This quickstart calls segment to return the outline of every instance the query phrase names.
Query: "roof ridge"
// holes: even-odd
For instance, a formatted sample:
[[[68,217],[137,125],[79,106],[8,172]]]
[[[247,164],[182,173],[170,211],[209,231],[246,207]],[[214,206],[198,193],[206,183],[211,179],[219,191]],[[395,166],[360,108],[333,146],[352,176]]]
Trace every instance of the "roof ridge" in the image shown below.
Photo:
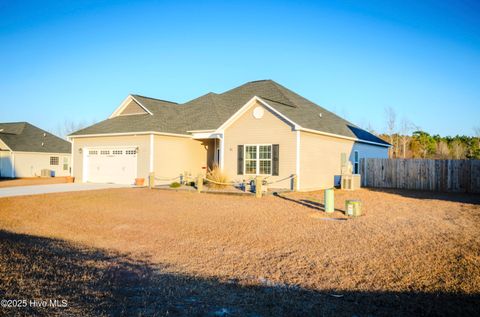
[[[141,95],[137,94],[130,94],[135,97],[139,97],[153,100],[165,102],[175,104],[179,104],[176,102],[170,101],[162,99],[155,98]]]
[[[299,107],[287,96],[285,94],[283,90],[284,87],[272,80],[270,82],[281,95],[292,104],[288,105],[297,108]]]

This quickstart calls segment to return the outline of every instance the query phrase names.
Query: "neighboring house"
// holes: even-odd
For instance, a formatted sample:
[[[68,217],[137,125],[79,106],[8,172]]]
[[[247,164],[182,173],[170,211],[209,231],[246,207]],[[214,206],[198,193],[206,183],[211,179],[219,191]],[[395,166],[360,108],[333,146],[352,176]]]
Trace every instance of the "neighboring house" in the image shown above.
[[[46,169],[50,170],[52,176],[66,176],[70,175],[71,143],[26,122],[15,122],[13,123],[0,123],[0,177],[4,178],[29,177],[41,176],[41,170]]]
[[[73,174],[79,182],[96,182],[133,183],[135,177],[147,178],[150,172],[163,179],[173,178],[186,171],[195,176],[216,164],[227,174],[230,180],[248,180],[259,174],[269,176],[270,181],[280,180],[294,174],[298,175],[297,190],[310,190],[334,186],[334,176],[340,174],[342,159],[350,159],[357,173],[361,157],[387,158],[389,144],[372,134],[356,126],[271,80],[262,80],[248,83],[220,94],[210,93],[182,104],[130,94],[112,114],[108,119],[69,135],[73,146]],[[278,188],[291,188],[292,182],[288,179],[274,184]]]

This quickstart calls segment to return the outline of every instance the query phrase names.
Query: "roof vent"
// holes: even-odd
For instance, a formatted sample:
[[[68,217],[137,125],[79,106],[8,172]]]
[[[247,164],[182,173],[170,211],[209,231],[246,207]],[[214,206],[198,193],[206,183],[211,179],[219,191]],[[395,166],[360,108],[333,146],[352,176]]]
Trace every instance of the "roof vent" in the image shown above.
[[[44,142],[42,142],[41,144],[42,148],[44,146]]]
[[[322,113],[319,113],[319,117],[322,117]]]
[[[46,133],[43,133],[43,136],[46,137]]]

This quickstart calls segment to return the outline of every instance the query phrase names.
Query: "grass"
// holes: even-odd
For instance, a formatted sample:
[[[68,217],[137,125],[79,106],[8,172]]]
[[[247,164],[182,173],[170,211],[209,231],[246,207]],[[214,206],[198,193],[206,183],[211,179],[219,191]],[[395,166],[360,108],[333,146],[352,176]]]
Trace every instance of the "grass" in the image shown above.
[[[480,299],[480,239],[478,232],[480,217],[480,200],[478,196],[422,193],[403,191],[377,191],[363,190],[352,192],[336,191],[335,202],[337,210],[330,218],[322,213],[323,192],[293,193],[280,197],[253,198],[137,189],[113,189],[102,191],[67,193],[0,199],[0,298],[67,298],[70,306],[62,309],[9,310],[4,314],[33,315],[212,315],[226,311],[234,315],[272,315],[297,316],[309,314],[318,315],[475,315]],[[362,199],[364,216],[341,221],[330,221],[343,218],[344,199]]]
[[[211,169],[209,168],[206,175],[206,178],[213,181],[218,183],[208,182],[207,181],[207,186],[220,189],[225,188],[230,185],[228,185],[220,184],[223,183],[228,183],[229,181],[228,177],[226,175],[218,166],[218,165],[214,164],[214,165]]]

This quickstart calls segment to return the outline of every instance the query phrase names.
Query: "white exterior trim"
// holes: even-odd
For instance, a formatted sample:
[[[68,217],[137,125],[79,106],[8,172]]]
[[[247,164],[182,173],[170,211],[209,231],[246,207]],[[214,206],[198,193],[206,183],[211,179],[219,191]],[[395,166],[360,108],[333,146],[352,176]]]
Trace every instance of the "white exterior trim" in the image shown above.
[[[12,161],[12,165],[11,176],[13,178],[15,178],[15,159],[14,152],[12,151],[10,151]]]
[[[75,138],[100,137],[121,136],[132,135],[145,135],[152,134],[156,135],[173,136],[181,137],[192,138],[192,135],[178,134],[172,133],[168,133],[149,131],[142,131],[140,132],[135,132],[115,133],[96,134],[80,135],[73,135],[68,137],[72,139]]]
[[[135,101],[139,106],[145,110],[148,114],[153,115],[153,113],[146,107],[142,104],[135,98],[131,95],[128,95],[122,102],[119,107],[117,107],[113,113],[109,116],[109,119],[117,116],[121,114],[122,111],[126,108],[130,101]]]
[[[299,127],[298,130],[306,132],[328,136],[333,137],[349,140],[362,143],[371,144],[379,146],[387,147],[391,147],[391,145],[384,144],[376,142],[363,140],[357,138],[349,137],[331,133],[323,132],[316,130],[304,128]]]
[[[71,145],[71,151],[70,156],[71,154],[70,167],[70,176],[73,176],[74,168],[74,140],[72,140]]]
[[[300,132],[298,129],[296,132],[296,171],[297,183],[296,190],[299,191],[300,189],[300,156],[301,150],[300,152],[301,147],[300,140]]]
[[[219,166],[221,171],[223,171],[224,167],[224,142],[223,133],[222,135],[219,139],[220,151],[220,155],[219,162],[220,166]]]
[[[149,171],[151,174],[154,170],[154,135],[152,134],[150,134],[150,154],[149,167]]]
[[[215,129],[209,129],[205,130],[189,130],[186,132],[194,134],[195,133],[200,133],[215,132]]]
[[[267,103],[260,98],[256,96],[254,96],[243,106],[234,114],[221,125],[215,132],[221,133],[232,124],[239,118],[252,106],[257,102],[261,103],[261,104],[280,117],[290,123],[296,128],[294,129],[298,129],[300,126],[279,112]]]
[[[85,147],[86,148],[82,148],[82,182],[86,183],[87,181],[88,183],[88,164],[87,155],[89,148]]]

